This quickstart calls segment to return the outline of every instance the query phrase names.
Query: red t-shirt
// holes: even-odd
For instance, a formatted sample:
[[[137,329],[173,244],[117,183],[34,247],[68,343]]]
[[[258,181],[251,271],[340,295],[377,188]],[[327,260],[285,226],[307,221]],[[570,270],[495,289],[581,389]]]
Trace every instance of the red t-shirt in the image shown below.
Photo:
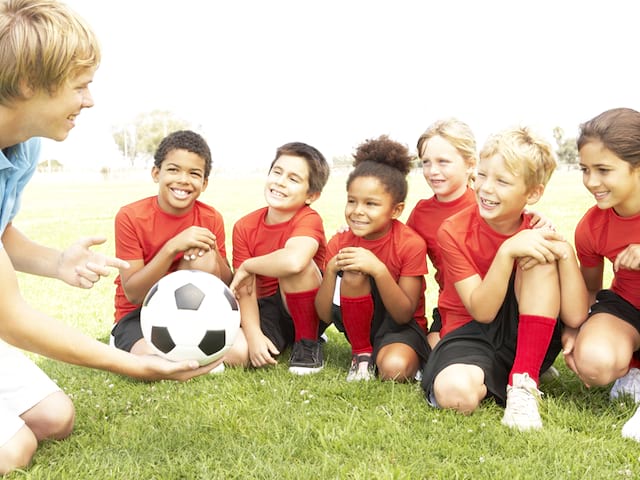
[[[115,240],[116,256],[124,260],[143,260],[144,264],[149,263],[166,243],[176,235],[191,226],[197,226],[208,228],[216,237],[216,241],[221,257],[226,258],[224,225],[222,215],[214,208],[199,201],[195,202],[193,208],[188,212],[179,216],[169,214],[160,209],[157,196],[152,196],[121,207],[115,218]],[[119,321],[122,317],[138,307],[127,299],[121,284],[121,279],[118,275],[114,281],[116,285],[115,302],[115,322]],[[169,269],[168,273],[175,271],[178,262],[183,255],[179,253]]]
[[[393,220],[391,229],[383,237],[373,240],[369,240],[356,236],[350,231],[334,235],[328,243],[326,261],[328,261],[336,255],[341,248],[348,247],[360,247],[365,248],[375,254],[386,266],[396,283],[401,276],[409,277],[416,276],[422,276],[427,273],[425,260],[426,256],[426,246],[423,239],[411,229],[398,220]],[[417,311],[414,317],[421,327],[426,330],[424,315]]]
[[[303,206],[289,221],[277,224],[269,225],[265,223],[268,207],[264,207],[253,212],[238,220],[234,226],[232,239],[233,247],[233,263],[234,269],[239,268],[243,261],[271,253],[284,247],[286,242],[293,237],[310,237],[318,241],[319,247],[314,257],[314,261],[320,269],[324,262],[326,247],[326,240],[322,220],[319,214],[308,206]],[[260,298],[272,295],[277,292],[278,278],[256,275],[257,297]]]
[[[530,228],[531,214],[524,214],[522,223],[517,232],[511,235],[503,235],[492,229],[480,216],[477,205],[473,205],[446,219],[438,231],[437,238],[442,257],[446,281],[439,297],[438,308],[442,318],[441,337],[471,321],[472,317],[467,311],[456,290],[454,284],[477,274],[482,278],[486,275],[501,244],[516,233],[524,229]]]
[[[427,248],[427,253],[435,269],[435,278],[441,291],[444,286],[442,256],[437,241],[437,232],[440,226],[445,219],[460,211],[470,205],[476,205],[475,193],[471,188],[467,188],[464,194],[457,199],[449,202],[441,202],[434,196],[430,198],[421,200],[418,202],[410,214],[406,224],[414,230],[425,240]]]
[[[577,254],[581,266],[589,268],[601,265],[606,258],[613,263],[619,253],[631,244],[640,244],[640,213],[630,217],[619,217],[612,208],[601,209],[594,205],[585,214],[579,222],[575,231],[575,242]],[[610,289],[636,307],[634,308],[640,309],[640,270],[619,269],[614,275]]]

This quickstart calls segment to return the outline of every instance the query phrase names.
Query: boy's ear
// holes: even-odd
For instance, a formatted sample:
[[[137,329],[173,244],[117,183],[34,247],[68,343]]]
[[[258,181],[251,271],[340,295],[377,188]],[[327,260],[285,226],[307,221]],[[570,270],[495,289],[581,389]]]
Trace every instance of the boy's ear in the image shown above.
[[[317,200],[320,196],[320,192],[316,192],[308,194],[306,201],[305,199],[305,204],[308,205],[310,205]]]
[[[539,184],[532,188],[527,194],[527,204],[530,205],[537,203],[540,199],[544,193],[545,187],[543,184]]]
[[[392,213],[392,219],[396,219],[399,218],[403,211],[405,206],[405,202],[398,202],[394,207]]]
[[[158,183],[158,179],[160,170],[159,169],[158,167],[154,165],[152,168],[151,172],[151,176],[154,182],[154,183]]]

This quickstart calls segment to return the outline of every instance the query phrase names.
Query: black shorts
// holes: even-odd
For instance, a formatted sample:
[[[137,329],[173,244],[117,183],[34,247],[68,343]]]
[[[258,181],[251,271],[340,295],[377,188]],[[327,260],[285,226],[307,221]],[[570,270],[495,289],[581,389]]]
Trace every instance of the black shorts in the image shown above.
[[[258,304],[261,329],[264,335],[268,337],[278,350],[282,352],[288,347],[294,344],[295,336],[295,329],[293,320],[286,308],[284,304],[279,288],[276,294],[258,299]],[[328,325],[321,321],[319,321],[318,337],[325,331]]]
[[[603,289],[598,292],[596,296],[596,301],[591,307],[589,313],[588,318],[599,313],[606,313],[617,317],[627,322],[640,332],[640,310],[620,296],[611,290]]]
[[[441,339],[432,352],[424,372],[422,385],[427,401],[432,398],[433,383],[437,375],[445,368],[454,364],[476,365],[483,370],[488,394],[496,399],[497,403],[504,405],[506,398],[506,390],[509,375],[515,359],[519,312],[512,279],[504,301],[493,322],[486,324],[472,321],[447,334]],[[558,320],[541,368],[541,373],[551,366],[561,350],[561,325]]]
[[[259,298],[258,303],[261,330],[266,337],[268,337],[278,350],[282,352],[289,346],[293,344],[295,337],[295,330],[293,321],[284,304],[280,291],[278,290],[276,293],[270,296]]]
[[[401,325],[394,321],[385,308],[380,295],[372,279],[372,288],[371,292],[374,303],[374,311],[372,321],[370,340],[373,350],[373,358],[375,359],[381,348],[392,343],[402,343],[411,347],[420,358],[423,365],[429,357],[430,348],[426,340],[426,336],[423,330],[413,318],[407,323]],[[342,319],[340,307],[334,304],[332,307],[332,319],[336,328],[343,333],[348,340]]]
[[[143,337],[140,320],[141,306],[121,318],[113,327],[111,333],[112,334],[115,347],[125,351],[130,352],[133,345]]]
[[[439,333],[442,327],[442,322],[440,314],[438,309],[437,307],[433,309],[432,316],[433,320],[429,328],[429,332],[427,333]]]

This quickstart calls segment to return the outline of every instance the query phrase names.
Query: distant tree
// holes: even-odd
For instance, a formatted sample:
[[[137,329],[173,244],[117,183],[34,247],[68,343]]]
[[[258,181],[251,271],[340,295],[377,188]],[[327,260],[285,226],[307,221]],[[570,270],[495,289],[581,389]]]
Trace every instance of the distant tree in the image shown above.
[[[38,163],[37,170],[39,172],[48,172],[50,173],[55,172],[59,172],[63,171],[64,166],[61,162],[55,159],[48,159]]]
[[[352,155],[348,154],[343,155],[337,155],[332,158],[332,163],[334,168],[345,168],[352,167],[354,159]]]
[[[133,121],[127,124],[116,125],[112,129],[113,137],[115,141],[126,160],[133,166],[136,159],[140,156],[152,156],[161,140],[169,133],[178,130],[186,129],[190,128],[189,123],[177,117],[169,111],[156,110],[151,112],[139,114]]]
[[[559,162],[569,165],[575,165],[578,161],[578,152],[576,138],[572,137],[564,138],[564,130],[560,127],[555,127],[553,130],[553,135],[557,145],[556,154]]]

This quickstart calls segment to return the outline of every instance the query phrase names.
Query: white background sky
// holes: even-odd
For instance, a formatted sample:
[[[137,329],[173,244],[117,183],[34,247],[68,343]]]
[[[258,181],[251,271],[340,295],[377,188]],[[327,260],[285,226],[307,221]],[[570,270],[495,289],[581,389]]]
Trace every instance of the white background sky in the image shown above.
[[[572,137],[580,123],[611,107],[626,106],[640,110],[638,16],[636,2],[623,0],[573,2],[552,0],[522,1],[296,0],[67,0],[93,27],[102,43],[103,59],[92,86],[96,107],[83,112],[68,140],[58,145],[47,144],[45,152],[68,162],[95,165],[109,164],[117,153],[111,137],[111,126],[133,119],[138,113],[165,108],[197,126],[209,142],[217,165],[239,167],[269,164],[278,145],[290,141],[304,141],[317,147],[328,157],[351,153],[361,141],[384,133],[414,149],[417,138],[432,121],[444,116],[457,116],[471,125],[481,145],[489,133],[517,123],[529,123],[551,139],[553,126],[559,125]]]

